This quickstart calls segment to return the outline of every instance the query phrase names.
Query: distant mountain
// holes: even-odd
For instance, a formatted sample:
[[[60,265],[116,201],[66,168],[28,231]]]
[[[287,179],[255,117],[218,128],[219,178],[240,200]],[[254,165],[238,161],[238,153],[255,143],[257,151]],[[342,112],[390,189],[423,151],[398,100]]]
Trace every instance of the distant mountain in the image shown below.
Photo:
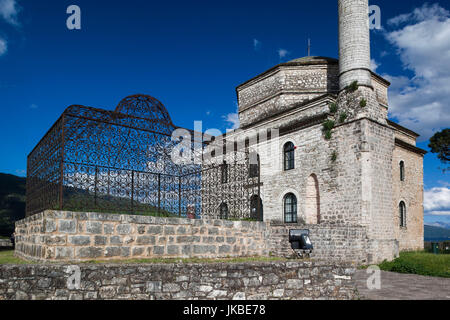
[[[446,229],[450,229],[450,222],[446,222],[438,221],[439,222],[429,223],[425,223],[425,225],[437,227]]]
[[[5,236],[9,237],[14,231],[14,225],[15,221],[25,218],[25,200],[26,178],[19,177],[14,175],[0,173],[0,236]]]
[[[425,241],[443,241],[447,240],[450,241],[450,229],[447,229],[433,226],[425,225],[424,228],[424,237]]]

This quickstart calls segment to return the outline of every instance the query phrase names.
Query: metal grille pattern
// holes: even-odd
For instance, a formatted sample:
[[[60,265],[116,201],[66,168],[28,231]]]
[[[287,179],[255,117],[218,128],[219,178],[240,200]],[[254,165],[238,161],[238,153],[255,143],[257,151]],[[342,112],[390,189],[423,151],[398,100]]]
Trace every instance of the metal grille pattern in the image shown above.
[[[207,165],[182,165],[173,163],[170,156],[176,143],[172,141],[172,133],[177,127],[173,125],[169,115],[163,104],[151,96],[137,95],[125,98],[120,102],[115,111],[111,111],[76,105],[68,107],[59,119],[28,156],[27,181],[27,216],[49,209],[172,216],[193,217],[199,218],[203,216],[218,217],[220,204],[226,202],[230,210],[230,218],[250,218],[250,198],[259,192],[259,177],[249,178],[248,154],[235,152],[235,159],[228,164],[228,180],[226,184],[221,183],[221,166],[211,163]]]

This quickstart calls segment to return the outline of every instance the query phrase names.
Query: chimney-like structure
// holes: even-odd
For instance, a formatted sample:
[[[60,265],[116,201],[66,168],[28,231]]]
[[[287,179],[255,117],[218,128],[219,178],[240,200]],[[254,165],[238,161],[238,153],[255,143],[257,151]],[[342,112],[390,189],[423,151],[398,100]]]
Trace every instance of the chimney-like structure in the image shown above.
[[[340,73],[339,80],[341,91],[353,82],[357,80],[359,85],[372,86],[370,68],[370,35],[368,14],[369,10],[368,0],[338,0],[339,12],[339,65]]]

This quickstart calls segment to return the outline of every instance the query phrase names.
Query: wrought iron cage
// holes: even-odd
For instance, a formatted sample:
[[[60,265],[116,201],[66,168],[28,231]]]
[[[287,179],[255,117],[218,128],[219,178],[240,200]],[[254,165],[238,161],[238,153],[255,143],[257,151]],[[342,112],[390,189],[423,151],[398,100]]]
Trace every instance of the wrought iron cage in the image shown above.
[[[207,164],[176,164],[170,157],[177,142],[172,139],[173,132],[177,129],[163,104],[156,99],[146,95],[135,95],[123,99],[114,111],[76,105],[67,108],[29,155],[27,162],[27,201],[26,210],[28,216],[50,209],[171,216],[193,217],[202,218],[202,206],[208,217],[219,217],[221,203],[226,202],[230,210],[229,218],[251,218],[251,199],[257,194],[259,198],[259,178],[249,173],[248,152],[243,152],[239,161],[231,162],[228,169],[229,180],[225,184],[217,174],[224,168],[222,164],[211,162]],[[234,157],[242,153],[234,151]]]

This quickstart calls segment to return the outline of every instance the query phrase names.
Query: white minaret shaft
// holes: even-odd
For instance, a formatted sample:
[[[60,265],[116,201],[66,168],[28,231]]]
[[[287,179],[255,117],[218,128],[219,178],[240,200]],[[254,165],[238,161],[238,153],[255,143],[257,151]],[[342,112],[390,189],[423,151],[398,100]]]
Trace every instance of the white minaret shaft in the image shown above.
[[[339,54],[340,84],[340,89],[343,89],[356,80],[361,85],[371,86],[370,59],[370,35],[368,14],[369,9],[368,0],[338,0],[339,12]]]

